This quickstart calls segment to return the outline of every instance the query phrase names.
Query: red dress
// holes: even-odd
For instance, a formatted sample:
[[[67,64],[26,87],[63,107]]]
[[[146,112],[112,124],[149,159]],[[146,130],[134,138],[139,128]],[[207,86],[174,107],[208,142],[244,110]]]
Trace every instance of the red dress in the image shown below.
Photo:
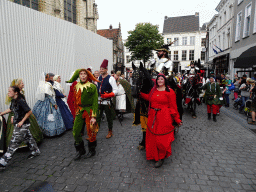
[[[159,91],[156,89],[152,95],[152,91],[148,94],[141,93],[141,97],[147,100],[149,100],[150,104],[148,117],[148,121],[146,135],[146,156],[147,160],[153,160],[158,161],[165,158],[169,157],[172,153],[171,148],[171,144],[174,140],[174,132],[171,130],[174,130],[174,126],[172,124],[174,120],[178,124],[181,122],[177,108],[176,101],[176,95],[174,91],[170,88],[170,92],[164,91]],[[156,109],[161,109],[157,112]]]

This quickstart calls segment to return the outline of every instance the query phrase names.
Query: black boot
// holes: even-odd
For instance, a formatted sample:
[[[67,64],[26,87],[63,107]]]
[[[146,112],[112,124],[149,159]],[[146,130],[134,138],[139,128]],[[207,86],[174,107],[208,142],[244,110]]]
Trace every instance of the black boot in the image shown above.
[[[85,154],[86,152],[85,148],[84,147],[84,142],[83,141],[79,144],[74,143],[76,144],[74,144],[77,152],[75,156],[74,160],[77,160],[81,158],[81,156]]]
[[[97,141],[91,142],[88,141],[88,145],[89,151],[85,158],[89,158],[93,156],[95,156],[96,152]]]
[[[143,132],[143,136],[142,140],[139,144],[138,149],[141,150],[145,149],[145,144],[146,132]]]
[[[217,122],[216,115],[217,114],[213,114],[213,121],[216,122]]]
[[[208,113],[208,120],[211,120],[211,113]]]
[[[155,163],[155,168],[158,168],[162,166],[164,162],[164,159],[161,159]]]

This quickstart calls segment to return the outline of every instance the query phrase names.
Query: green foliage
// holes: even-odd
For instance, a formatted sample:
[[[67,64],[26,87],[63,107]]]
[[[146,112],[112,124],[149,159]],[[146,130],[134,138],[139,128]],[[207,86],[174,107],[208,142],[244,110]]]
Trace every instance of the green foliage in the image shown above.
[[[131,35],[129,35],[127,41],[125,45],[129,50],[131,52],[132,56],[131,60],[143,60],[145,66],[145,62],[147,62],[153,54],[152,50],[158,49],[159,48],[163,45],[164,41],[162,36],[159,32],[158,27],[157,25],[153,25],[150,23],[139,23],[138,25],[137,23],[135,30],[127,32]]]

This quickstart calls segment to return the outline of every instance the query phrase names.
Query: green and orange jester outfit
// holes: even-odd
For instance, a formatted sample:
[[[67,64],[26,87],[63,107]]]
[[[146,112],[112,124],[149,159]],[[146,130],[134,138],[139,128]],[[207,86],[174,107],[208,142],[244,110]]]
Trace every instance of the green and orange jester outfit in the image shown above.
[[[77,153],[75,159],[76,160],[86,153],[83,140],[81,133],[82,127],[86,124],[87,133],[88,137],[88,142],[89,152],[87,155],[87,157],[95,156],[96,152],[95,150],[97,145],[96,136],[98,131],[97,126],[90,125],[91,118],[96,117],[97,112],[98,108],[98,96],[97,89],[95,84],[91,83],[92,80],[97,81],[94,77],[88,70],[84,69],[78,69],[67,83],[71,83],[75,81],[79,76],[80,71],[86,71],[88,77],[86,82],[79,82],[75,85],[73,89],[74,105],[75,112],[76,114],[74,122],[73,131],[73,136],[75,140],[75,146]]]

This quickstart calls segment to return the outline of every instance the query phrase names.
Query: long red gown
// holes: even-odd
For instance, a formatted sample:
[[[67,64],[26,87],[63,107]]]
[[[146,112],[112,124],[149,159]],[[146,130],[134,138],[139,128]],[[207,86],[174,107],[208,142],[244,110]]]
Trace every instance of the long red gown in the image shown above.
[[[148,94],[141,93],[141,97],[147,100],[149,100],[150,104],[149,112],[148,117],[148,121],[146,135],[146,156],[147,160],[152,160],[159,161],[160,159],[164,159],[168,157],[172,154],[171,144],[174,140],[174,132],[171,130],[174,130],[174,126],[172,124],[174,120],[178,124],[181,122],[177,108],[176,100],[176,96],[175,92],[170,88],[170,92],[164,91],[159,91],[156,89],[153,93],[151,97],[150,96],[152,91]],[[157,113],[153,108],[161,109]],[[154,118],[155,119],[154,126],[153,124]],[[156,115],[156,120],[155,118]]]

